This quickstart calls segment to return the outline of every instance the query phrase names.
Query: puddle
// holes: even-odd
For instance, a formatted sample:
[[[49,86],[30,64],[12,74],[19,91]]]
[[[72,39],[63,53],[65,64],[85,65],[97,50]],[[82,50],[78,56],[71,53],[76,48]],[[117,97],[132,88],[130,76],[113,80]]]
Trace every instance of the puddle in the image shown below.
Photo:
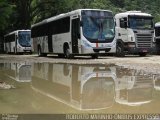
[[[15,87],[14,89],[2,90],[0,88],[0,107],[1,105],[0,113],[54,113],[87,113],[125,113],[159,113],[160,109],[160,75],[156,75],[148,74],[143,71],[133,70],[113,65],[87,65],[63,64],[41,63],[30,64],[26,63],[0,63],[0,81]]]

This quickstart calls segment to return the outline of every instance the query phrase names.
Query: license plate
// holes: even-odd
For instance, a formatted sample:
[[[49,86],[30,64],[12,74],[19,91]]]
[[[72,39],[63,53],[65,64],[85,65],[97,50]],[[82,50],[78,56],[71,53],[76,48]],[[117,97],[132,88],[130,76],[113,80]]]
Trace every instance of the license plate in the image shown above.
[[[142,52],[147,52],[147,50],[142,50]]]

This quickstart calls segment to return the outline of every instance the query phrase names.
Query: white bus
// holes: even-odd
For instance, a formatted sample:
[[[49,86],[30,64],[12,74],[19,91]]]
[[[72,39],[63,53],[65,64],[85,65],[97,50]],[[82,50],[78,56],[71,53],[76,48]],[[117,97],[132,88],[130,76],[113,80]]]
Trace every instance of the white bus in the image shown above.
[[[59,54],[58,55],[59,57],[63,57],[70,58],[76,55],[90,55],[93,57],[97,57],[101,53],[105,53],[109,52],[111,53],[115,53],[116,49],[115,32],[115,28],[114,17],[111,11],[106,10],[92,9],[79,9],[74,11],[46,19],[40,22],[33,25],[32,26],[31,31],[31,35],[33,42],[33,50],[38,53],[39,56],[45,56],[49,53]]]
[[[29,30],[18,30],[14,31],[4,36],[4,51],[7,53],[12,53],[16,54],[21,53],[32,53],[31,44],[31,31]]]

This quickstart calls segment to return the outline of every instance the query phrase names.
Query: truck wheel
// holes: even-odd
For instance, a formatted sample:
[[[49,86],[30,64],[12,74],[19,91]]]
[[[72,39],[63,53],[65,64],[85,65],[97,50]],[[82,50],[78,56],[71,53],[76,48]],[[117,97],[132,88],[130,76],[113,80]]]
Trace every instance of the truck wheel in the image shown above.
[[[124,47],[123,44],[119,43],[117,43],[116,50],[116,56],[119,57],[124,57],[125,55]]]
[[[144,57],[148,54],[146,53],[139,53],[140,58],[141,57]]]

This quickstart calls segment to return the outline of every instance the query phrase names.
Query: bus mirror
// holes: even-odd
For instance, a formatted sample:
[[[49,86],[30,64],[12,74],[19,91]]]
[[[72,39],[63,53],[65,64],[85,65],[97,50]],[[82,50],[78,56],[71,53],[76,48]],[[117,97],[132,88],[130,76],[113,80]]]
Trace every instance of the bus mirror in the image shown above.
[[[18,36],[16,34],[16,39],[18,39]]]

